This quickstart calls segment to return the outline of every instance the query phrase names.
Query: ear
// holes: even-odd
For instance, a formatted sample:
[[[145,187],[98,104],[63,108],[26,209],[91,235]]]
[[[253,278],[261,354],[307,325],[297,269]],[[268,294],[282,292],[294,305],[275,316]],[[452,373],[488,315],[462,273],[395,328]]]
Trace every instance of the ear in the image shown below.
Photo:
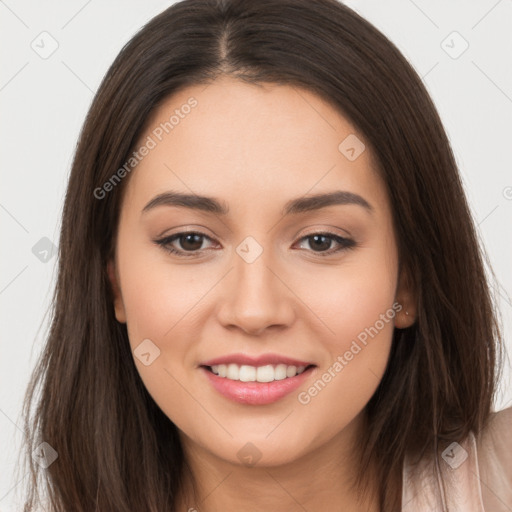
[[[119,280],[116,267],[113,261],[110,259],[107,265],[107,270],[109,279],[114,297],[114,303],[115,315],[118,322],[122,323],[126,323],[126,315],[121,293],[119,285]]]
[[[396,294],[395,301],[403,307],[395,315],[395,327],[403,329],[412,326],[416,320],[417,314],[417,294],[409,273],[405,268],[401,268]]]

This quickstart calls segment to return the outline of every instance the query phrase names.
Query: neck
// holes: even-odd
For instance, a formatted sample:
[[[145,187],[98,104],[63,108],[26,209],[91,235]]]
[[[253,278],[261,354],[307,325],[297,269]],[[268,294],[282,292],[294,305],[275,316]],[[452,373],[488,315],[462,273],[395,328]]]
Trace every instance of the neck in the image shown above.
[[[277,510],[317,512],[331,510],[379,512],[378,501],[378,486],[372,469],[368,474],[369,482],[368,490],[362,498],[355,487],[358,454],[353,448],[359,445],[357,438],[363,423],[361,414],[350,424],[327,443],[288,463],[269,466],[247,466],[220,458],[195,443],[181,432],[180,434],[190,475],[185,475],[183,489],[177,501],[177,511],[217,512],[227,510],[242,510],[246,511]]]

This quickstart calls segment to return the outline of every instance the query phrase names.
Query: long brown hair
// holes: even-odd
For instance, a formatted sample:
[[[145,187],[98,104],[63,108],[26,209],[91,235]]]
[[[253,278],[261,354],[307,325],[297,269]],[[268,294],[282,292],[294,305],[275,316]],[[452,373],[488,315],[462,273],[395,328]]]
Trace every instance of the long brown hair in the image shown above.
[[[25,510],[34,505],[43,489],[53,512],[87,511],[119,512],[172,510],[187,468],[175,425],[162,412],[145,389],[134,364],[125,325],[115,321],[112,294],[107,274],[107,261],[113,253],[122,192],[128,176],[100,200],[94,193],[128,160],[148,118],[165,98],[189,85],[208,84],[223,73],[251,83],[288,84],[310,90],[326,100],[360,130],[376,158],[390,198],[401,266],[417,290],[417,320],[411,328],[395,329],[388,367],[377,390],[366,407],[367,430],[361,440],[361,457],[357,481],[363,490],[368,483],[367,469],[376,466],[381,510],[399,510],[400,493],[391,491],[400,480],[404,455],[436,451],[441,443],[460,440],[483,429],[491,409],[497,385],[501,339],[496,302],[484,272],[488,259],[476,232],[452,151],[438,114],[420,78],[399,51],[382,33],[346,6],[334,0],[186,0],[172,5],[145,25],[122,50],[101,83],[83,126],[72,167],[63,210],[59,250],[58,279],[51,307],[52,319],[47,341],[29,385],[24,404],[27,461],[31,477]],[[33,461],[32,452],[44,441],[56,451],[59,457],[44,470]]]

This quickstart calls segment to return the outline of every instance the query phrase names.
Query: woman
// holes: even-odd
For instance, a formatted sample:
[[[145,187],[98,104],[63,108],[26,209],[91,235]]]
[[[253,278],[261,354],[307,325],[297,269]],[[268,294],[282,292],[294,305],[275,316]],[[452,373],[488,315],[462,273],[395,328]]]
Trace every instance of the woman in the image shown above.
[[[48,341],[27,393],[26,429],[32,432],[27,453],[40,449],[46,473],[48,511],[273,510],[458,511],[511,510],[511,442],[505,435],[512,421],[512,409],[491,413],[498,375],[501,334],[485,274],[482,253],[449,143],[436,110],[418,76],[391,42],[349,8],[333,0],[185,1],[156,16],[125,46],[104,79],[85,122],[71,172],[63,215],[54,315]],[[26,507],[34,506],[38,465],[29,458],[33,481]],[[27,413],[39,381],[43,388],[34,419]]]

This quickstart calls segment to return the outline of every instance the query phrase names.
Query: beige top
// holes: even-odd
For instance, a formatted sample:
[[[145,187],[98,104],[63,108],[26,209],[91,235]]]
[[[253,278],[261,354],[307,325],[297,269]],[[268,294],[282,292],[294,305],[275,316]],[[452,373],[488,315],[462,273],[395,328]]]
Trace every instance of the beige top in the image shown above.
[[[472,433],[463,442],[450,444],[443,452],[438,464],[443,479],[437,479],[435,471],[435,460],[422,461],[417,468],[418,473],[413,473],[409,459],[406,457],[403,474],[402,512],[512,512],[512,407],[492,414],[489,423],[477,439]],[[444,498],[441,491],[443,484],[445,488]]]

